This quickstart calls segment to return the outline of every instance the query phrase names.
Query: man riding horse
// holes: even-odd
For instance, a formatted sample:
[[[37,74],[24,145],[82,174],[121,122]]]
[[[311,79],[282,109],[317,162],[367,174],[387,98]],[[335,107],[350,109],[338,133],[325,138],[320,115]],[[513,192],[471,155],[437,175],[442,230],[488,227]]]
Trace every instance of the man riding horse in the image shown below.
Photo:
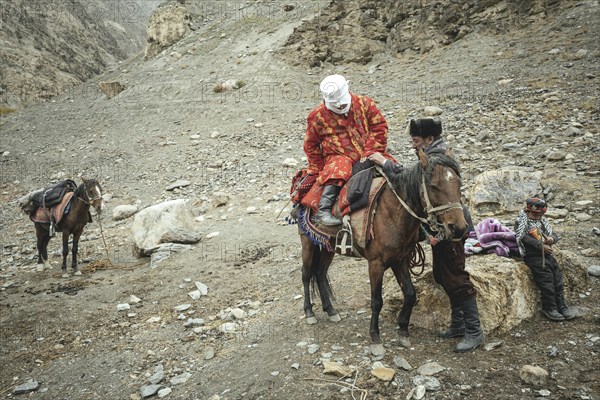
[[[323,190],[315,219],[320,225],[335,226],[342,222],[333,216],[331,211],[342,187],[351,177],[353,165],[360,160],[364,161],[371,154],[381,152],[385,158],[394,159],[386,153],[388,126],[384,117],[371,98],[349,92],[348,82],[342,75],[331,75],[324,78],[320,84],[320,90],[324,101],[311,112],[307,119],[307,128],[303,146],[308,160],[307,174],[318,176],[316,181]]]

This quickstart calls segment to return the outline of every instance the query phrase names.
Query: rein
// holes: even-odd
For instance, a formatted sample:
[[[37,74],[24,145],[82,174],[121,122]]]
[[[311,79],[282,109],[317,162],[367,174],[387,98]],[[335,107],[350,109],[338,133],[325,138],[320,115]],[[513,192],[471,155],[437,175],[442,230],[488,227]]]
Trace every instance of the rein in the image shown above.
[[[112,261],[110,259],[108,248],[105,238],[102,225],[100,213],[98,211],[98,221],[100,229],[100,234],[103,242],[106,255],[110,266],[113,267]],[[84,187],[84,192],[88,200],[82,198],[78,194],[77,198],[85,204],[91,206],[93,202],[102,198],[101,193],[91,199],[88,190]]]
[[[421,192],[424,199],[425,205],[424,211],[426,212],[427,218],[419,217],[404,200],[397,193],[388,177],[380,166],[376,166],[376,170],[385,178],[388,185],[400,203],[407,212],[416,219],[430,227],[434,231],[440,233],[444,231],[439,229],[442,225],[437,221],[437,217],[452,209],[462,209],[462,205],[458,202],[450,203],[435,207],[433,207],[429,199],[427,187],[425,183],[425,175],[422,173],[421,186]]]

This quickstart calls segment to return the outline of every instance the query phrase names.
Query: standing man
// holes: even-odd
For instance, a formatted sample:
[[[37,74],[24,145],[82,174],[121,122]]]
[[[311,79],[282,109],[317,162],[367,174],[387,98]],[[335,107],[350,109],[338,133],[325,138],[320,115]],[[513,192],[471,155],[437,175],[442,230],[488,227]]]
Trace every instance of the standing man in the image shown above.
[[[467,352],[473,350],[484,342],[484,334],[481,328],[476,298],[477,292],[470,279],[470,275],[465,269],[465,258],[463,241],[441,240],[433,236],[422,226],[421,228],[432,248],[433,264],[433,272],[435,281],[442,286],[449,298],[451,306],[451,323],[449,329],[440,332],[439,336],[445,338],[462,337],[462,340],[454,347],[454,352]],[[407,130],[411,137],[411,144],[416,153],[421,149],[427,154],[451,151],[447,143],[442,137],[442,126],[441,121],[435,119],[427,118],[426,119],[410,120]],[[380,155],[374,154],[368,158],[378,164],[383,165],[386,172],[402,169],[388,167],[388,162]],[[467,209],[463,206],[466,221],[471,228],[472,222]]]
[[[317,183],[324,187],[315,218],[319,224],[330,226],[340,225],[341,221],[333,216],[331,211],[342,186],[351,177],[353,165],[360,160],[364,160],[373,153],[380,152],[384,157],[391,158],[386,153],[388,126],[384,117],[371,98],[349,92],[348,82],[342,75],[331,75],[324,78],[320,84],[320,90],[323,100],[321,104],[311,111],[307,119],[307,128],[303,146],[308,160],[307,174],[318,175]]]

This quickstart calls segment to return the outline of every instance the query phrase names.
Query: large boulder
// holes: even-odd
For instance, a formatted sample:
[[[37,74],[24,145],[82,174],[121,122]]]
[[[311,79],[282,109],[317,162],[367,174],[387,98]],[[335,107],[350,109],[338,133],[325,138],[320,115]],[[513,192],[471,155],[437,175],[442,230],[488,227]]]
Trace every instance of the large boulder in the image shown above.
[[[160,244],[165,243],[181,243],[188,244],[195,243],[201,240],[201,235],[193,220],[193,215],[188,205],[189,201],[185,199],[178,199],[165,202],[146,208],[135,215],[132,227],[132,231],[134,246],[139,255],[149,255],[158,249]]]
[[[529,268],[521,261],[489,254],[467,257],[466,269],[470,273],[472,281],[478,291],[478,307],[483,328],[486,333],[502,334],[507,332],[535,314],[540,302],[539,291],[533,282]],[[448,298],[441,286],[434,282],[432,271],[429,266],[422,275],[414,279],[418,300],[411,317],[411,323],[415,326],[433,331],[437,331],[447,327],[450,322],[450,306]],[[587,277],[585,267],[566,252],[561,252],[559,259],[565,278],[565,292],[568,299],[587,287]],[[384,293],[385,303],[392,305],[388,309],[394,314],[389,318],[394,320],[402,304],[402,292],[398,290],[389,290]],[[392,288],[397,285],[392,275],[385,287]]]
[[[500,169],[487,171],[475,177],[473,187],[470,194],[470,205],[472,210],[479,215],[498,215],[508,213],[514,214],[523,208],[524,201],[529,197],[542,192],[541,181],[542,171],[535,171],[531,168],[511,167],[506,167]]]
[[[189,30],[191,20],[191,16],[185,6],[178,4],[169,4],[160,7],[154,11],[148,22],[147,38],[147,42],[145,50],[145,58],[148,59],[157,55],[164,49],[178,42]]]

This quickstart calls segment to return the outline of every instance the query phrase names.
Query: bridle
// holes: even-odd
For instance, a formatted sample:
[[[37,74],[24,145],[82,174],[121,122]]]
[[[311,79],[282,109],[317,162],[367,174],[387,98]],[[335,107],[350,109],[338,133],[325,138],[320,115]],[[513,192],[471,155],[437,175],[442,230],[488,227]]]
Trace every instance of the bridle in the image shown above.
[[[443,224],[439,223],[438,217],[453,209],[458,209],[462,210],[462,204],[458,202],[449,203],[435,207],[433,207],[430,201],[426,184],[425,183],[425,174],[423,174],[421,184],[421,195],[425,202],[425,208],[424,210],[427,214],[427,224],[433,231],[438,232],[438,235],[444,235],[444,229],[439,229],[443,227]]]
[[[88,205],[93,205],[94,202],[102,198],[102,195],[100,194],[92,198],[89,194],[89,192],[84,182],[84,191],[86,199],[84,199],[80,196],[77,196],[78,199],[84,203]]]
[[[429,226],[431,230],[438,233],[438,236],[444,236],[443,224],[439,223],[438,216],[442,215],[452,209],[462,209],[462,204],[458,202],[449,203],[435,207],[431,204],[428,193],[427,187],[425,181],[425,171],[423,171],[420,188],[421,197],[425,204],[424,211],[428,218],[424,218],[416,214],[408,204],[398,195],[388,177],[384,172],[381,167],[377,166],[376,169],[386,180],[389,187],[405,210],[412,216],[421,222]]]

